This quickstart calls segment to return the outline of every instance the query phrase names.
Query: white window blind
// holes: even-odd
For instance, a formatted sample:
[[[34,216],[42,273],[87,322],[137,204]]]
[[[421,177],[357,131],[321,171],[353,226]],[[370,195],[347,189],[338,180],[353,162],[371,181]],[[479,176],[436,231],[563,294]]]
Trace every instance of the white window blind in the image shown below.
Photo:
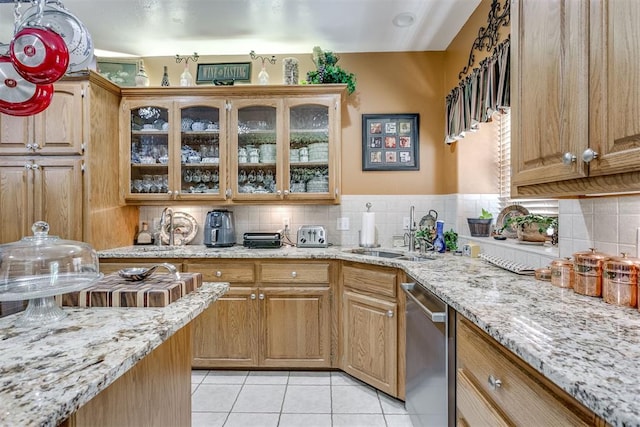
[[[511,190],[511,145],[510,110],[506,109],[501,113],[494,113],[492,123],[495,127],[497,134],[499,163],[498,180],[499,206],[501,210],[510,205],[515,204],[521,205],[531,213],[552,216],[558,216],[558,199],[511,199],[510,188]]]

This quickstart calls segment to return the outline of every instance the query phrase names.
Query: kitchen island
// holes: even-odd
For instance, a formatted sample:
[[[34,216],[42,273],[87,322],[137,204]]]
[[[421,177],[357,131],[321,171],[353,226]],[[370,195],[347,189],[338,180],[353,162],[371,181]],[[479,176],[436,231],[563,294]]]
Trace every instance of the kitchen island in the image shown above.
[[[640,408],[635,401],[640,393],[640,367],[636,362],[640,357],[640,314],[638,310],[609,305],[600,299],[579,295],[568,289],[556,288],[548,282],[536,281],[532,276],[520,276],[493,266],[481,260],[447,254],[439,255],[433,260],[411,261],[373,257],[351,253],[346,248],[280,249],[249,249],[238,246],[226,249],[214,249],[196,245],[156,251],[152,248],[128,247],[99,252],[102,263],[112,259],[208,259],[213,262],[218,259],[331,259],[400,268],[509,350],[611,425],[640,425]]]
[[[15,325],[20,313],[0,319],[0,426],[42,426],[99,424],[98,420],[113,419],[117,425],[117,418],[109,418],[117,411],[116,417],[127,419],[129,425],[135,425],[127,410],[140,412],[140,418],[153,422],[154,413],[161,414],[159,407],[164,406],[177,414],[187,414],[187,425],[190,418],[190,322],[228,290],[228,283],[204,283],[199,289],[162,308],[63,308],[69,315],[56,323],[24,327]],[[164,390],[168,388],[182,400],[169,405],[166,400],[151,401],[140,393],[155,389]],[[132,401],[114,411],[105,410],[108,405],[119,404],[124,395]],[[170,420],[165,421],[156,425],[170,425]]]

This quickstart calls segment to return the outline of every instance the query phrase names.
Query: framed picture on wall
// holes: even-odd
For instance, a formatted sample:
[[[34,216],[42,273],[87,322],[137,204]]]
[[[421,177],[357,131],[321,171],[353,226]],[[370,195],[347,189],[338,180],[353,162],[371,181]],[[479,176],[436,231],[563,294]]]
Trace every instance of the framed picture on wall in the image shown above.
[[[362,114],[362,170],[370,171],[415,170],[419,170],[419,114]]]

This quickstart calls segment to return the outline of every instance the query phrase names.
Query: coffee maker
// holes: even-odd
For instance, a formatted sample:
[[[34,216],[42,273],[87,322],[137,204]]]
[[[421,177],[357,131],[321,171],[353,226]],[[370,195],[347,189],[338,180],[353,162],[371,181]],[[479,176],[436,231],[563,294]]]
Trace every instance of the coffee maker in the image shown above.
[[[233,217],[233,212],[226,210],[212,210],[207,213],[204,230],[204,244],[208,247],[228,247],[232,246],[236,243],[234,222]]]

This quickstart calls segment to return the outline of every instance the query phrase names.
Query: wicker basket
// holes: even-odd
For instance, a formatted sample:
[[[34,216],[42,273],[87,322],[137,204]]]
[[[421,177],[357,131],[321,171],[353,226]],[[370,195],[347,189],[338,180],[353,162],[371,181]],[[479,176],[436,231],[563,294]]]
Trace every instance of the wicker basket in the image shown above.
[[[468,223],[471,236],[476,237],[490,237],[491,226],[493,219],[467,218]]]

